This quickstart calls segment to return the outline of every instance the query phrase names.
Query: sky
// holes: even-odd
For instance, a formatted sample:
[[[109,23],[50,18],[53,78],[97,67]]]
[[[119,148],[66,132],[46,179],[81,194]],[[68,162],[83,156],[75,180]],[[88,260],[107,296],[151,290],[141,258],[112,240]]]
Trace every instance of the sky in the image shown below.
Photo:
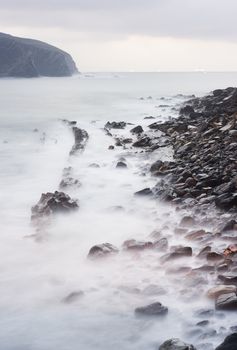
[[[0,31],[13,35],[38,39],[59,47],[72,55],[80,71],[85,72],[108,71],[112,72],[139,71],[194,71],[198,70],[213,71],[237,71],[237,30],[236,26],[237,0],[0,0]]]

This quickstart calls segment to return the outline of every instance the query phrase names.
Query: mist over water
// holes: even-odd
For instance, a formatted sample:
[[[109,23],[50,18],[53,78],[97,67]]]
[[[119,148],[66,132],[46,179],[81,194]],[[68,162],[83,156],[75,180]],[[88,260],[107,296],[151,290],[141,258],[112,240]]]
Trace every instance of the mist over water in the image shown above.
[[[182,237],[173,234],[174,226],[181,220],[174,208],[157,201],[133,196],[135,191],[155,185],[158,180],[150,177],[148,170],[152,162],[158,159],[172,159],[172,150],[158,150],[151,153],[142,153],[117,147],[113,150],[108,150],[108,146],[115,143],[102,129],[107,121],[123,121],[143,126],[144,130],[153,120],[145,120],[145,116],[153,116],[160,120],[165,120],[176,113],[171,108],[185,101],[185,97],[176,95],[205,94],[214,89],[237,85],[237,73],[147,73],[134,74],[123,73],[119,74],[93,74],[70,78],[12,79],[0,80],[1,93],[0,144],[0,210],[1,214],[0,227],[1,236],[0,253],[0,345],[3,350],[95,350],[107,350],[111,349],[136,350],[158,349],[159,344],[170,337],[178,337],[196,344],[210,343],[217,344],[222,338],[215,337],[199,342],[190,330],[200,319],[195,312],[201,308],[212,307],[212,302],[201,296],[205,290],[195,290],[191,283],[184,286],[180,276],[169,274],[158,259],[164,253],[148,251],[139,253],[123,252],[100,261],[87,260],[88,251],[93,245],[108,242],[120,248],[123,242],[128,239],[149,240],[152,231],[157,230],[169,238],[169,245],[183,244]],[[55,216],[39,242],[34,239],[35,228],[30,223],[31,207],[37,203],[42,193],[58,190],[64,167],[72,166],[74,175],[82,182],[82,187],[66,191],[71,197],[79,200],[80,209],[72,214]],[[74,141],[72,132],[59,119],[77,120],[78,126],[89,132],[89,141],[83,153],[73,157],[68,156]],[[170,308],[168,315],[162,319],[138,318],[133,314],[136,307],[145,305],[158,300]],[[212,320],[212,327],[220,333],[220,328],[235,325],[234,316],[217,313]],[[75,290],[85,293],[74,302],[67,305],[61,301]],[[171,267],[196,265],[195,261],[189,258],[169,263]],[[116,164],[120,157],[126,157],[128,169],[116,169]],[[130,126],[118,133],[131,137]],[[99,164],[99,168],[88,167],[93,163]],[[156,288],[156,292],[151,292],[151,285]],[[123,210],[115,210],[118,205]],[[157,293],[158,287],[164,290]],[[163,109],[162,104],[170,106]]]

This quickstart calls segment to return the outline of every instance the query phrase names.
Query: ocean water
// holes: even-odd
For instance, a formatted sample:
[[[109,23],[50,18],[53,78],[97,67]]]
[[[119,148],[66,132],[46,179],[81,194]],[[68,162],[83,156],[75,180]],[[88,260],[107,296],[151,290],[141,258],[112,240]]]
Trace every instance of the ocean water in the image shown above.
[[[0,348],[6,350],[108,350],[112,349],[135,350],[157,349],[162,342],[171,337],[178,337],[194,343],[198,349],[211,349],[223,339],[235,323],[233,314],[216,313],[210,318],[209,335],[203,336],[195,325],[201,319],[198,310],[205,308],[213,308],[213,302],[205,298],[206,285],[199,290],[186,277],[169,274],[167,269],[179,266],[196,266],[197,262],[193,259],[183,260],[164,267],[158,259],[163,253],[151,251],[133,254],[122,252],[115,256],[97,262],[86,259],[92,245],[109,242],[120,248],[124,240],[133,238],[147,241],[154,229],[169,239],[169,244],[184,244],[183,239],[172,232],[182,216],[174,208],[157,201],[134,197],[134,192],[154,185],[158,179],[151,178],[148,171],[150,164],[157,159],[172,159],[172,152],[169,148],[147,153],[119,147],[112,151],[107,149],[115,141],[104,133],[103,128],[107,121],[125,121],[146,128],[152,121],[143,118],[150,115],[161,121],[177,115],[177,109],[192,93],[200,97],[213,89],[237,85],[237,73],[135,73],[105,74],[91,73],[71,78],[1,79],[0,156],[0,233]],[[79,201],[80,209],[73,214],[56,216],[39,239],[35,239],[35,227],[30,223],[31,208],[39,200],[41,193],[57,190],[62,177],[62,168],[72,166],[74,174],[82,184],[81,188],[68,190],[69,195]],[[68,156],[73,143],[73,134],[61,119],[74,120],[89,133],[89,141],[83,153],[73,157]],[[158,300],[169,308],[168,316],[160,319],[138,318],[133,314],[136,307],[148,304]],[[65,297],[74,291],[83,291],[84,295],[68,305],[62,301]],[[125,157],[129,169],[116,170],[116,164],[120,157]],[[130,136],[131,125],[117,134]],[[212,278],[207,274],[207,284],[212,285]],[[99,168],[88,167],[93,163],[98,163]],[[119,205],[123,210],[114,210]],[[163,289],[164,293],[158,292],[159,287]]]

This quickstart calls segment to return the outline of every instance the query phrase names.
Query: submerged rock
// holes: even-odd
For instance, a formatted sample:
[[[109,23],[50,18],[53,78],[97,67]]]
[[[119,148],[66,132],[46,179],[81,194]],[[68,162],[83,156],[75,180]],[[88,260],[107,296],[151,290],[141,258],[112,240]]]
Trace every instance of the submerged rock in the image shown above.
[[[126,240],[123,244],[123,248],[126,250],[140,250],[151,249],[153,247],[153,243],[148,241],[138,241],[134,239],[129,239],[131,240]]]
[[[51,214],[60,213],[66,213],[72,211],[73,211],[79,208],[77,201],[71,199],[71,197],[63,192],[60,192],[56,191],[53,193],[49,192],[47,193],[43,193],[39,201],[36,205],[32,207],[32,214],[31,218],[33,221],[41,218],[50,216]]]
[[[0,33],[0,77],[21,77],[27,78],[44,76],[55,77],[70,76],[78,72],[77,68],[71,56],[67,53],[51,45],[37,40],[21,38],[2,33]]]
[[[167,314],[168,312],[168,308],[164,306],[159,302],[155,302],[155,303],[145,306],[136,308],[135,311],[135,312],[137,315],[148,316],[163,316]]]
[[[75,291],[73,292],[72,292],[62,299],[62,302],[66,304],[69,304],[77,301],[80,297],[84,296],[84,292],[82,291]]]
[[[104,243],[102,244],[96,245],[91,248],[88,254],[88,257],[91,258],[99,258],[104,257],[109,255],[118,253],[119,252],[118,248],[109,243]]]
[[[185,343],[179,339],[178,338],[174,338],[169,340],[168,340],[163,343],[159,348],[159,350],[196,350],[196,349],[193,345]]]

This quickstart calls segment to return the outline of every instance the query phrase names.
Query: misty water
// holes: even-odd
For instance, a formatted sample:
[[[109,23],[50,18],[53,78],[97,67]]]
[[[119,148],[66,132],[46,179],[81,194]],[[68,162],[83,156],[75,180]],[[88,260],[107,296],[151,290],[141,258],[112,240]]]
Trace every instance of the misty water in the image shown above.
[[[107,121],[123,121],[143,126],[145,130],[152,121],[143,118],[150,115],[161,121],[177,114],[172,108],[184,102],[187,97],[178,95],[203,95],[214,89],[237,85],[237,73],[154,73],[100,74],[84,75],[68,78],[12,79],[0,80],[1,94],[0,143],[0,210],[1,214],[0,227],[1,236],[0,251],[0,348],[6,350],[109,350],[113,349],[134,350],[156,349],[165,340],[172,337],[179,337],[196,345],[198,349],[212,349],[212,345],[200,345],[207,343],[218,344],[228,332],[229,326],[236,326],[233,314],[216,313],[210,320],[211,326],[217,333],[205,339],[200,338],[194,325],[201,320],[198,310],[205,308],[213,308],[213,302],[204,297],[205,290],[196,290],[191,281],[184,281],[181,276],[170,273],[173,266],[197,266],[193,259],[172,262],[164,267],[158,259],[163,254],[158,251],[146,251],[139,253],[123,252],[99,261],[87,260],[88,251],[93,245],[108,242],[120,248],[123,242],[128,239],[149,240],[153,231],[158,231],[168,238],[170,245],[184,243],[181,237],[174,234],[173,230],[182,217],[174,208],[156,200],[135,197],[134,192],[156,184],[157,179],[150,176],[149,169],[152,162],[158,159],[172,159],[172,150],[166,149],[145,153],[134,149],[118,147],[108,151],[109,146],[115,141],[104,133],[103,127]],[[38,239],[34,236],[35,230],[30,221],[31,207],[37,203],[42,193],[58,190],[64,167],[72,166],[74,174],[81,182],[81,187],[67,191],[70,196],[79,201],[80,209],[74,213],[53,218],[48,228]],[[84,152],[73,157],[68,156],[73,143],[73,133],[60,119],[74,120],[89,133],[89,141]],[[159,301],[170,309],[166,318],[137,318],[133,312],[136,307]],[[72,303],[64,303],[63,299],[71,293],[79,291],[85,293]],[[116,169],[116,163],[121,157],[126,157],[128,169]],[[131,137],[129,130],[132,125],[116,133]],[[99,168],[89,167],[92,163],[99,164]],[[158,107],[165,104],[169,107]]]

